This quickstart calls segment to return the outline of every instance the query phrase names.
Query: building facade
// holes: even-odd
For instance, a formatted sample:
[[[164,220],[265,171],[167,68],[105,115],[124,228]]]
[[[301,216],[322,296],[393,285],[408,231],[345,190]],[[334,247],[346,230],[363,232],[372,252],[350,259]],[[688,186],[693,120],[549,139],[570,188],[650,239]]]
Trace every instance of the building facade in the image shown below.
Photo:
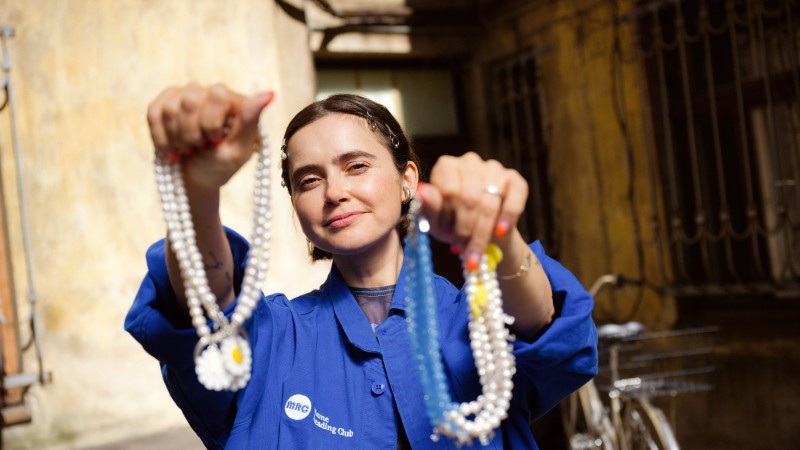
[[[712,323],[738,338],[720,341],[717,390],[673,403],[680,437],[691,442],[714,441],[733,447],[755,442],[780,446],[798,434],[783,417],[797,413],[798,390],[784,379],[800,358],[790,323],[800,309],[800,165],[797,6],[790,1],[566,0],[358,0],[126,1],[0,0],[0,25],[14,30],[5,37],[6,85],[13,87],[13,106],[0,109],[0,170],[5,231],[0,243],[5,375],[30,375],[28,387],[6,390],[6,406],[23,405],[18,421],[32,423],[6,428],[4,442],[11,448],[100,441],[183,423],[162,386],[157,367],[122,330],[121,322],[144,272],[143,250],[164,233],[152,175],[152,155],[144,117],[148,102],[169,84],[223,82],[245,94],[273,88],[278,97],[263,115],[275,147],[288,119],[306,103],[336,91],[368,95],[390,107],[410,134],[428,169],[439,156],[472,150],[519,170],[530,182],[529,204],[519,226],[526,238],[537,239],[587,286],[604,273],[618,273],[638,282],[626,289],[597,295],[597,323],[637,320],[657,329]],[[298,294],[319,285],[328,267],[311,264],[285,192],[275,187],[276,252],[286,257],[271,269],[265,289]],[[245,234],[249,233],[249,169],[225,187],[223,219]],[[436,269],[458,283],[458,260],[437,247]],[[753,441],[751,429],[736,426],[737,417],[778,428],[766,441]],[[746,387],[749,378],[765,378],[782,387],[775,393],[760,385]],[[740,405],[739,392],[768,412],[757,413]],[[720,419],[697,429],[687,426],[713,414]]]

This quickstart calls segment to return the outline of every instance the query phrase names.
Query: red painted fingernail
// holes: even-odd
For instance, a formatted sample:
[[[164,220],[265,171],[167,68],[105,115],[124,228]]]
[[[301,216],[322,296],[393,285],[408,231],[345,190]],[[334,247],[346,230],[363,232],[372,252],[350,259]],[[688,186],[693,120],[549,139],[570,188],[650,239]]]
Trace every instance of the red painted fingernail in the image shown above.
[[[450,248],[450,252],[454,255],[459,255],[461,251],[461,248],[459,244],[451,244]]]
[[[510,228],[510,224],[508,220],[502,218],[497,224],[494,232],[496,237],[502,238],[506,235]]]
[[[477,269],[479,264],[480,259],[478,253],[473,251],[468,254],[466,260],[465,266],[467,271],[471,272]]]
[[[178,162],[180,158],[179,154],[178,153],[173,151],[168,154],[169,161],[173,163]]]

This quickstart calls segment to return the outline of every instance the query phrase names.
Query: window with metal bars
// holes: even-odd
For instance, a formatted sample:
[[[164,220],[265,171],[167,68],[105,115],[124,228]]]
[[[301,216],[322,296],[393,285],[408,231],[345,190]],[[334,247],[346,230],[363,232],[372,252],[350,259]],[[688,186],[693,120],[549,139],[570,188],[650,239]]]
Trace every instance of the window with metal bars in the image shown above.
[[[792,0],[658,1],[643,2],[629,18],[636,18],[640,61],[646,72],[646,90],[652,116],[652,132],[667,217],[667,234],[673,277],[670,283],[684,293],[714,294],[735,291],[778,293],[796,292],[800,281],[800,70],[798,4]]]
[[[526,241],[540,240],[550,254],[558,255],[558,244],[555,229],[551,187],[549,171],[549,151],[545,110],[545,99],[539,87],[536,50],[529,50],[512,57],[493,63],[488,67],[489,129],[491,156],[507,166],[517,169],[529,183],[529,195],[524,216],[520,218],[518,226]]]

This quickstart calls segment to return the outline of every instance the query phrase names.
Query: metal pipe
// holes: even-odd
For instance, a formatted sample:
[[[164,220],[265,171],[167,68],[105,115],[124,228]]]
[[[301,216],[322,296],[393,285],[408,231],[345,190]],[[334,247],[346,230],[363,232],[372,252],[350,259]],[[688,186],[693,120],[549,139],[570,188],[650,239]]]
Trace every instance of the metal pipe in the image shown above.
[[[42,384],[46,381],[43,365],[41,338],[39,319],[36,306],[37,302],[34,268],[32,263],[31,254],[30,230],[28,221],[27,204],[24,186],[24,176],[21,165],[21,157],[19,141],[16,125],[14,99],[10,79],[11,64],[7,42],[14,34],[14,29],[10,27],[3,27],[0,38],[2,42],[3,64],[4,75],[7,80],[5,87],[9,111],[16,175],[17,189],[21,223],[28,289],[28,299],[30,306],[30,323],[32,335],[39,372],[39,379]]]

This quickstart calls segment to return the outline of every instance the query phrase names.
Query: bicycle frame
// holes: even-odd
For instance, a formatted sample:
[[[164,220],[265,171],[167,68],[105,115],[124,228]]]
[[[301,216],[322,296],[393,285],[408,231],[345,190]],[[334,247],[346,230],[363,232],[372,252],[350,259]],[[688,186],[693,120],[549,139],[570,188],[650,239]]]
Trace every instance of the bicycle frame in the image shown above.
[[[611,372],[612,387],[608,394],[610,411],[605,407],[595,381],[591,380],[570,396],[562,405],[562,416],[569,445],[571,450],[580,450],[600,448],[604,450],[640,450],[642,445],[646,448],[666,450],[679,450],[679,445],[665,416],[660,409],[651,404],[647,396],[635,396],[625,392],[626,387],[635,386],[642,381],[637,378],[621,379],[619,371],[619,353],[621,345],[621,340],[612,340],[609,344],[609,365]],[[616,275],[604,275],[595,282],[589,291],[594,296],[603,286],[610,285],[620,286],[625,280]],[[579,414],[585,429],[578,430]]]

